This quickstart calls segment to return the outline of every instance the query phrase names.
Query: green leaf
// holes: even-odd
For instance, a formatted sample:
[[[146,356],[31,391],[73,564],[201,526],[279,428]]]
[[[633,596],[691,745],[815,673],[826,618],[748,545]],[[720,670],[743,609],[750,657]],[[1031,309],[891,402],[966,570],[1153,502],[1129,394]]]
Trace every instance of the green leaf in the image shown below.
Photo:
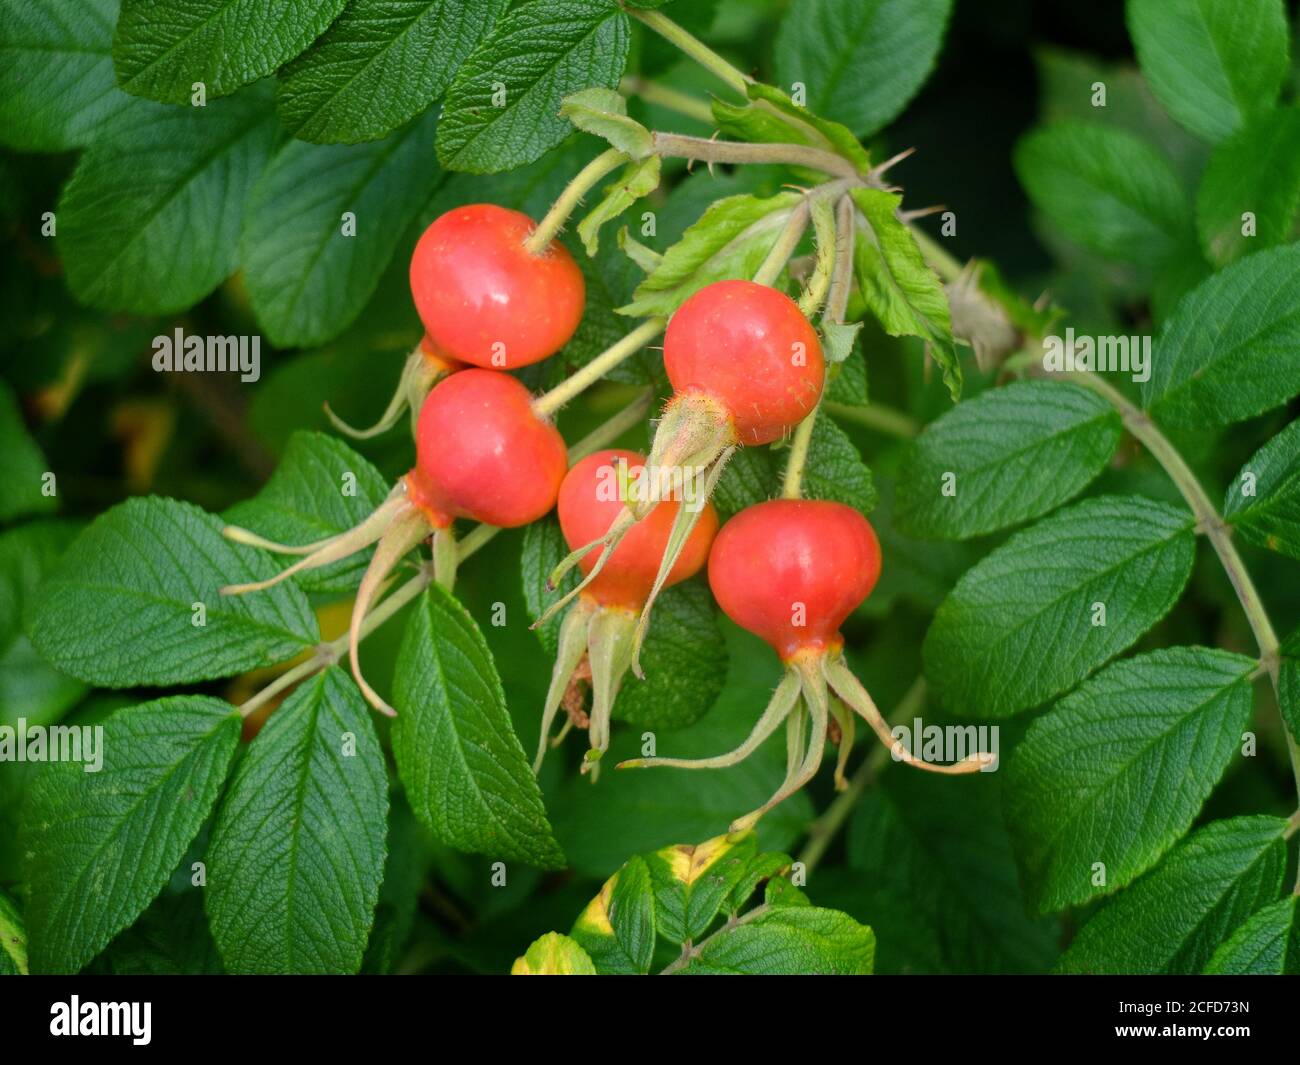
[[[801,83],[806,87],[808,108],[845,124],[861,139],[879,130],[898,115],[921,87],[934,65],[952,9],[951,0],[796,0],[783,19],[777,35],[775,60],[778,81],[785,86]]]
[[[1300,203],[1300,109],[1284,108],[1261,115],[1216,148],[1202,176],[1196,200],[1197,227],[1203,251],[1211,262],[1220,267],[1249,253],[1283,243],[1291,239]],[[1248,236],[1243,233],[1246,213],[1253,216],[1254,232]]]
[[[518,860],[544,868],[561,868],[565,861],[548,824],[539,789],[507,713],[504,694],[491,654],[473,619],[458,602],[438,586],[431,586],[422,596],[405,631],[394,686],[399,715],[393,729],[394,756],[413,812],[439,840],[459,849],[505,861]]]
[[[1287,30],[1283,0],[1129,0],[1126,19],[1142,70],[1157,98],[1180,124],[1204,139],[1215,143],[1242,127],[1249,119],[1275,104],[1287,70]]]
[[[276,542],[294,545],[311,543],[350,530],[366,518],[383,502],[390,488],[385,480],[369,461],[332,435],[299,430],[292,435],[275,472],[255,497],[235,505],[225,515],[228,521]],[[311,593],[341,595],[355,592],[370,558],[369,550],[319,569],[306,571],[296,578],[298,585]]]
[[[832,366],[844,363],[854,351],[857,337],[862,327],[862,322],[842,323],[823,320],[820,324],[824,354],[828,365]],[[863,363],[862,383],[865,387],[865,363]]]
[[[94,139],[98,127],[130,101],[116,88],[110,51],[113,28],[117,15],[118,0],[83,0],[75,5],[54,0],[29,0],[25,3],[8,5],[0,34],[0,141],[22,151],[61,151],[82,146]]]
[[[1107,496],[1089,499],[1058,512],[1014,536],[967,572],[939,608],[924,644],[925,671],[941,704],[960,717],[1006,717],[1068,690],[1107,660],[1126,649],[1166,614],[1179,597],[1191,573],[1195,551],[1194,520],[1189,512],[1143,498]]]
[[[1010,762],[1007,773],[1008,815],[1031,900],[1038,910],[1048,912],[1083,903],[1126,885],[1153,865],[1187,830],[1239,747],[1252,711],[1251,675],[1257,663],[1248,657],[1204,648],[1173,648],[1113,663],[1033,722]],[[1105,885],[1093,883],[1097,862],[1106,865]]]
[[[388,795],[384,757],[366,705],[353,681],[333,667],[296,689],[255,738],[226,792],[209,842],[206,902],[212,933],[230,973],[351,974],[359,970],[370,932],[384,868]]]
[[[0,892],[0,975],[28,975],[27,942],[26,932],[20,911],[6,893]]]
[[[1089,389],[1061,382],[1026,381],[991,390],[952,409],[928,426],[912,446],[898,475],[897,520],[900,527],[919,537],[962,539],[993,532],[1045,514],[1078,494],[1101,473],[1117,448],[1122,433],[1120,417],[1110,404]]]
[[[871,513],[876,503],[876,492],[870,469],[864,463],[856,446],[841,427],[823,413],[815,422],[804,477],[805,495],[810,498],[831,500],[843,503],[865,514]]]
[[[19,718],[25,719],[29,726],[55,722],[85,694],[86,686],[54,669],[37,655],[22,628],[22,617],[35,598],[40,583],[55,566],[77,530],[69,523],[42,520],[0,533],[0,724],[16,726]]]
[[[1224,502],[1224,517],[1251,543],[1300,559],[1300,419],[1291,423],[1258,451],[1246,464],[1231,484]]]
[[[577,128],[602,138],[634,160],[644,160],[652,154],[654,149],[653,137],[647,127],[627,116],[627,101],[618,91],[592,87],[564,97],[559,112],[560,117],[565,118]]]
[[[668,248],[657,265],[637,287],[631,303],[619,309],[619,313],[633,317],[668,316],[691,295],[706,285],[719,280],[752,276],[775,243],[792,210],[802,199],[802,193],[787,191],[769,197],[741,194],[714,201],[677,243]]]
[[[875,938],[873,931],[840,911],[819,908],[792,906],[755,911],[759,916],[721,931],[707,940],[683,972],[692,975],[868,975],[874,970]]]
[[[0,380],[0,450],[5,456],[0,468],[0,521],[6,522],[29,515],[47,513],[57,508],[59,499],[54,495],[47,495],[43,490],[45,475],[51,471],[40,449],[28,433],[16,398],[6,382]]]
[[[1279,695],[1280,711],[1293,737],[1300,741],[1300,628],[1282,643],[1281,652],[1282,657],[1279,672]]]
[[[1280,405],[1300,393],[1300,302],[1293,298],[1300,284],[1300,243],[1255,253],[1226,267],[1184,296],[1155,342],[1150,379],[1141,385],[1143,405],[1166,426],[1202,431],[1248,418]]]
[[[718,915],[734,901],[737,908],[750,898],[756,885],[748,874],[753,870],[757,856],[756,837],[751,832],[735,836],[720,836],[697,845],[677,845],[661,849],[645,858],[654,895],[658,933],[673,944],[678,945],[701,938]],[[747,882],[750,888],[742,897],[733,899],[733,894],[743,889]],[[787,866],[789,860],[781,856]]]
[[[1105,257],[1151,268],[1177,252],[1191,228],[1190,212],[1185,193],[1168,162],[1146,143],[1118,127],[1062,120],[1029,132],[1017,145],[1014,158],[1017,175],[1034,205],[1070,240]]]
[[[598,236],[601,226],[618,217],[638,200],[654,191],[660,183],[660,159],[656,156],[651,156],[643,160],[629,164],[615,182],[606,188],[604,197],[584,218],[577,228],[577,232],[582,241],[588,256],[594,256],[598,250]]]
[[[624,682],[615,701],[614,718],[636,726],[668,730],[686,727],[706,715],[722,689],[727,663],[727,651],[711,596],[701,582],[690,581],[668,588],[656,602],[642,656],[646,680]],[[525,527],[521,559],[523,594],[530,618],[536,620],[558,593],[545,592],[546,578],[568,551],[556,521],[549,519]],[[547,655],[553,658],[557,651],[559,618],[554,618],[537,631]],[[573,576],[559,591],[567,591],[577,579]]]
[[[867,306],[890,336],[919,336],[940,367],[946,384],[954,402],[961,396],[962,370],[953,340],[950,310],[943,284],[925,260],[910,230],[896,215],[902,196],[879,189],[857,188],[850,193],[860,212],[857,238],[854,243],[854,273]]]
[[[850,822],[847,835],[850,893],[836,901],[876,929],[880,941],[877,968],[893,972],[914,970],[948,973],[1025,973],[1045,971],[1056,955],[1057,929],[1051,921],[1030,919],[1017,874],[1011,841],[1003,822],[1001,773],[976,774],[958,779],[896,768],[882,775],[879,787],[866,792]],[[932,943],[932,955],[924,966],[917,966],[918,944]]]
[[[200,108],[174,108],[137,101],[103,126],[64,187],[59,203],[57,244],[73,295],[98,309],[143,314],[163,314],[183,310],[206,296],[236,268],[239,230],[247,197],[270,155],[277,130],[274,115],[263,92],[253,91]]]
[[[597,971],[591,959],[573,939],[560,933],[551,932],[542,936],[531,945],[523,956],[516,960],[511,970],[511,975],[595,975]]]
[[[319,39],[281,72],[276,100],[282,124],[296,138],[317,143],[355,143],[383,138],[423,111],[446,90],[462,61],[483,39],[505,9],[506,0],[479,0],[473,4],[449,0],[353,0]]]
[[[340,333],[356,319],[375,290],[405,231],[417,216],[428,195],[435,117],[431,112],[385,140],[359,145],[314,145],[290,141],[271,162],[250,197],[240,253],[253,310],[270,339],[279,346],[323,344]]]
[[[101,772],[85,771],[93,762],[48,762],[38,773],[24,809],[20,837],[25,858],[31,965],[36,972],[76,973],[120,931],[135,921],[166,883],[215,804],[240,735],[240,716],[227,702],[203,696],[176,696],[124,709],[110,716],[96,745],[103,759]]]
[[[272,0],[124,0],[113,43],[113,57],[119,85],[128,92],[167,104],[189,104],[195,83],[202,83],[208,98],[221,97],[268,74],[306,48],[342,11],[347,0],[319,0],[304,4],[286,4]]]
[[[645,858],[634,856],[610,879],[578,918],[571,931],[572,939],[587,953],[600,975],[648,975],[656,944],[656,899],[652,888],[651,875]]]
[[[826,398],[832,402],[841,403],[851,406],[866,406],[869,402],[868,377],[865,358],[855,339],[855,346],[838,365],[837,369],[830,375]],[[824,336],[824,347],[829,348],[834,342]],[[822,323],[824,328],[829,323]]]
[[[719,130],[729,138],[754,142],[803,144],[840,154],[851,161],[863,172],[870,168],[870,157],[851,130],[839,122],[830,121],[796,104],[780,89],[758,82],[752,82],[747,86],[748,104],[736,105],[715,97],[712,101],[712,113]]]
[[[86,682],[112,687],[190,683],[224,677],[291,657],[320,639],[316,621],[301,590],[289,583],[245,595],[222,596],[219,589],[228,584],[252,582],[272,576],[279,568],[262,552],[229,543],[221,534],[223,523],[193,505],[157,497],[131,499],[101,514],[71,545],[42,587],[41,598],[30,615],[29,632],[34,646],[56,668]]]
[[[1086,923],[1060,961],[1057,969],[1066,973],[1098,973],[1187,974],[1200,972],[1217,947],[1262,906],[1278,898],[1286,862],[1286,846],[1281,834],[1287,823],[1279,818],[1256,816],[1216,821],[1192,833],[1156,867],[1107,904]]]
[[[506,14],[489,37],[467,57],[447,93],[438,138],[438,158],[447,169],[491,174],[533,161],[567,137],[572,127],[558,115],[564,97],[590,87],[615,88],[624,70],[630,38],[627,17],[613,0],[530,0]]]
[[[1297,918],[1300,896],[1291,895],[1262,908],[1238,928],[1216,951],[1204,970],[1207,975],[1300,975],[1300,922]]]

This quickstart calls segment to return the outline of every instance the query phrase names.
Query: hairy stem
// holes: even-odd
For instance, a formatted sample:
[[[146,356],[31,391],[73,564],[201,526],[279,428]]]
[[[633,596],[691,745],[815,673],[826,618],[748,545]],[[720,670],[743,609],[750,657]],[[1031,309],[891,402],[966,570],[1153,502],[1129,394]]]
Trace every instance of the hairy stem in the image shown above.
[[[792,210],[789,218],[763,262],[753,276],[753,282],[764,285],[773,285],[796,250],[809,222],[810,212],[808,201],[804,201]]]
[[[783,478],[782,497],[786,499],[801,499],[803,475],[809,453],[813,430],[819,408],[815,408],[804,417],[795,429]]]
[[[836,323],[843,323],[851,290],[853,275],[853,257],[855,237],[855,211],[853,201],[847,196],[842,196],[836,204],[836,256],[825,311],[826,320]]]
[[[1056,375],[1076,382],[1098,393],[1116,408],[1129,432],[1146,447],[1178,488],[1196,518],[1199,531],[1204,533],[1215,551],[1235,591],[1259,648],[1261,664],[1267,672],[1279,704],[1280,643],[1257,589],[1231,538],[1231,530],[1187,463],[1150,417],[1097,375],[1083,371]],[[1300,791],[1300,749],[1284,721],[1283,728],[1298,795]]]
[[[627,14],[641,22],[667,40],[692,59],[708,70],[743,97],[748,97],[748,84],[753,81],[684,29],[658,11],[626,7]]]
[[[848,788],[835,799],[809,829],[809,840],[798,859],[809,872],[819,863],[832,841],[880,770],[889,763],[889,749],[882,745],[876,745],[850,781]],[[916,715],[925,703],[926,687],[924,677],[917,677],[891,716],[891,722],[904,721]]]
[[[531,410],[539,417],[549,417],[615,367],[637,352],[662,332],[666,325],[666,320],[661,318],[646,319],[642,324],[577,371],[563,382],[533,401]]]
[[[653,136],[654,152],[662,157],[677,157],[715,163],[761,164],[779,164],[801,166],[860,183],[861,179],[853,164],[837,154],[817,148],[791,143],[753,143],[715,140],[678,134],[655,132]]]
[[[628,156],[617,149],[611,148],[592,159],[570,182],[532,233],[524,242],[524,247],[530,254],[539,255],[543,253],[584,197],[601,179],[628,160]]]

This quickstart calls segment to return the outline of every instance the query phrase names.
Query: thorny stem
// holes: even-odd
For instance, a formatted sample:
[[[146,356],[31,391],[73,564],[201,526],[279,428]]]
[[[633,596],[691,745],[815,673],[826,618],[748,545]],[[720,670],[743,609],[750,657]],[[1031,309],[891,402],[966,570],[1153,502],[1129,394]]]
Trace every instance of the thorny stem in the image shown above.
[[[854,775],[847,789],[835,798],[809,829],[809,840],[798,859],[809,872],[818,864],[836,835],[866,790],[883,767],[888,764],[890,749],[878,744],[872,750]],[[923,677],[918,676],[900,702],[890,718],[892,724],[914,716],[923,706],[926,694],[926,684]]]
[[[1267,670],[1279,707],[1281,703],[1279,687],[1280,643],[1257,589],[1231,538],[1231,528],[1223,519],[1193,471],[1151,418],[1098,376],[1084,371],[1057,374],[1097,392],[1116,408],[1129,432],[1146,447],[1178,488],[1196,518],[1198,531],[1203,532],[1214,549],[1236,593],[1259,648],[1261,665]],[[1284,721],[1283,728],[1298,795],[1300,791],[1300,749]]]
[[[635,8],[626,8],[627,13],[663,37],[692,59],[708,70],[743,97],[748,97],[748,85],[752,80],[738,70],[715,52],[684,29],[658,11]]]
[[[677,157],[715,163],[761,164],[780,164],[801,166],[860,183],[865,182],[852,163],[837,154],[817,148],[793,143],[756,143],[716,140],[671,133],[653,132],[653,152],[662,157]]]
[[[650,318],[554,388],[534,400],[532,404],[532,412],[539,417],[549,417],[623,361],[638,351],[662,332],[666,325],[666,320],[659,318]]]
[[[628,161],[629,157],[618,149],[610,148],[594,158],[575,176],[556,200],[536,228],[524,242],[524,249],[534,256],[543,253],[587,193],[603,178],[619,166]]]
[[[621,81],[620,88],[625,95],[636,95],[648,104],[656,105],[712,126],[714,120],[712,110],[708,104],[678,90],[635,76],[628,76]]]
[[[280,693],[340,660],[348,650],[349,638],[346,633],[336,640],[321,644],[313,655],[273,680],[237,708],[241,716],[246,718]],[[568,454],[571,463],[611,443],[643,419],[649,411],[653,398],[652,389],[645,389],[629,404],[571,447]],[[417,574],[385,599],[367,615],[360,628],[359,638],[363,639],[417,597],[433,579],[433,566],[427,563],[420,565]],[[462,562],[480,549],[500,531],[499,527],[479,524],[456,544],[457,564]]]
[[[724,925],[695,945],[688,942],[684,944],[682,954],[660,972],[660,976],[674,974],[687,966],[701,953],[708,943],[716,937],[758,918],[770,911],[771,907],[765,903],[759,905],[742,916],[729,918]]]

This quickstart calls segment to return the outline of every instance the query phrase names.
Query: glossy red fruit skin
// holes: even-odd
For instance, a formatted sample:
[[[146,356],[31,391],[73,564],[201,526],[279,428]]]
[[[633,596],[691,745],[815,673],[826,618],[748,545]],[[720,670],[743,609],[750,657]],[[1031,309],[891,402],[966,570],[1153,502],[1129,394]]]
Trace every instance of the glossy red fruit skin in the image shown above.
[[[581,594],[602,606],[639,611],[650,594],[675,518],[683,503],[677,500],[664,500],[628,530],[594,581]],[[646,457],[630,450],[610,449],[590,454],[571,467],[560,488],[556,509],[567,545],[574,550],[603,536],[624,506],[611,489],[618,481],[612,473],[620,459],[626,462],[630,476],[645,466]],[[665,587],[687,579],[703,569],[720,522],[714,507],[707,503],[668,576]],[[592,549],[578,563],[584,574],[591,572],[599,556],[599,549]]]
[[[820,397],[824,379],[824,358],[817,335],[794,301],[776,289],[745,280],[728,280],[707,285],[684,302],[669,321],[664,340],[664,361],[667,375],[677,394],[702,393],[721,403],[732,416],[740,443],[763,444],[779,438],[813,409]],[[795,360],[802,352],[802,366]]]
[[[411,260],[410,285],[417,310],[437,355],[487,369],[514,369],[535,363],[555,353],[569,341],[582,318],[586,287],[580,269],[568,251],[556,241],[541,255],[530,254],[522,244],[536,227],[527,215],[491,204],[476,204],[450,210],[434,221],[420,237]]]
[[[826,651],[842,645],[839,626],[870,593],[880,575],[881,557],[879,542],[868,520],[851,507],[832,501],[779,499],[752,506],[731,517],[716,537],[709,559],[709,583],[717,602],[734,622],[768,642],[785,661],[806,650]],[[794,625],[796,603],[804,606],[804,626]]]
[[[501,527],[517,527],[543,517],[553,506],[568,465],[564,440],[552,424],[533,415],[530,392],[522,383],[507,374],[473,368],[450,374],[433,387],[421,408],[416,437],[417,463],[406,479],[408,495],[436,527],[446,527],[454,518],[466,518]]]

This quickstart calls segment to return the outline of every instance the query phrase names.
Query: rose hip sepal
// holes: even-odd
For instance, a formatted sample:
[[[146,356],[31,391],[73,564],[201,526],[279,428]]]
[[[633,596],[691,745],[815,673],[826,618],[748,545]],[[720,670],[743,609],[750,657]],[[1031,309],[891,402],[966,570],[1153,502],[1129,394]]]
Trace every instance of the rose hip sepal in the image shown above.
[[[413,436],[418,426],[418,418],[425,398],[434,385],[445,376],[462,368],[463,364],[438,354],[426,334],[407,358],[396,388],[384,412],[376,423],[365,429],[356,429],[335,414],[327,401],[324,405],[325,413],[335,429],[355,439],[368,439],[379,435],[395,426],[405,411],[410,410]]]
[[[358,685],[371,706],[391,716],[395,713],[362,677],[357,657],[362,625],[389,572],[409,552],[432,534],[434,579],[449,588],[454,580],[456,548],[451,529],[454,519],[463,518],[501,527],[517,527],[543,517],[553,506],[567,467],[566,446],[554,425],[533,413],[529,389],[510,375],[468,368],[443,379],[430,391],[421,408],[416,437],[417,462],[376,510],[353,530],[308,545],[288,546],[268,541],[247,530],[231,526],[223,531],[229,539],[267,550],[306,556],[267,581],[222,588],[222,594],[241,594],[269,587],[299,572],[327,565],[374,544],[375,552],[358,589],[350,624],[350,663]]]
[[[587,579],[594,579],[621,538],[660,500],[687,493],[707,502],[728,458],[737,446],[770,443],[794,427],[818,406],[826,371],[818,336],[793,300],[777,289],[745,280],[727,280],[706,286],[687,299],[668,322],[664,343],[664,365],[674,393],[664,409],[648,460],[644,490],[620,510],[605,533],[564,559],[551,575],[551,586],[591,547],[603,549]],[[661,562],[661,573],[674,565],[671,548],[683,540],[679,534]],[[641,632],[648,623],[648,611],[642,611]]]
[[[572,696],[583,678],[590,680],[591,708],[587,720],[589,747],[582,769],[595,775],[608,744],[612,711],[622,680],[632,662],[637,636],[637,620],[650,596],[660,588],[684,581],[703,569],[719,522],[713,506],[703,505],[669,571],[660,579],[660,561],[677,525],[681,502],[664,500],[635,525],[609,555],[600,573],[584,588],[561,622],[558,652],[543,713],[534,771],[540,770],[555,717],[562,705],[570,706],[570,723],[581,718],[580,708],[573,706]],[[571,548],[589,544],[623,508],[628,488],[643,473],[646,457],[631,451],[612,449],[590,454],[570,468],[559,489],[557,508],[562,534]],[[597,564],[591,550],[580,557],[578,565],[587,573]]]
[[[518,369],[551,356],[569,341],[581,321],[585,300],[585,285],[582,273],[567,249],[553,240],[542,253],[534,254],[523,245],[537,226],[527,215],[491,204],[473,204],[448,211],[430,224],[418,241],[410,264],[410,284],[414,303],[435,352],[442,357],[488,369]]]
[[[618,768],[656,766],[717,769],[737,763],[758,748],[784,720],[787,726],[788,772],[779,790],[762,806],[731,823],[732,832],[750,828],[767,811],[806,785],[819,768],[833,715],[840,727],[840,755],[836,770],[836,788],[845,788],[844,767],[853,742],[854,720],[843,704],[862,716],[899,760],[934,772],[954,774],[977,771],[991,763],[992,756],[980,752],[952,765],[931,764],[913,756],[896,741],[871,697],[845,663],[840,625],[872,591],[881,570],[881,551],[869,521],[853,508],[831,501],[782,499],[754,505],[736,514],[716,536],[708,563],[709,584],[721,608],[734,622],[770,643],[787,668],[785,675],[749,737],[732,753],[706,759],[645,758],[622,762]]]

